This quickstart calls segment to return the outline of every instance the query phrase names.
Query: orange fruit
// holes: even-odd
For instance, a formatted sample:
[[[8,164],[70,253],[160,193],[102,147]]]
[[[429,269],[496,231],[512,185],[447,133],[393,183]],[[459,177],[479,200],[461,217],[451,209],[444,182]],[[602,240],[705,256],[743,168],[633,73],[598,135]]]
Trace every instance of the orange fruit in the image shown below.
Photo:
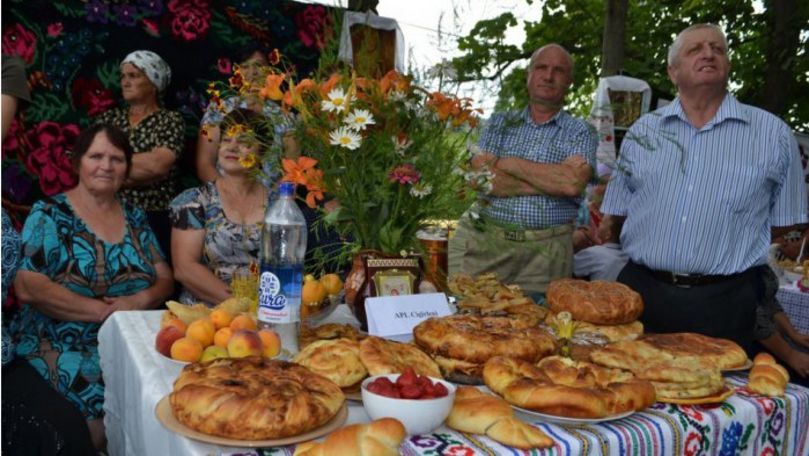
[[[234,316],[227,310],[223,308],[218,308],[213,310],[209,316],[216,329],[223,328],[229,326]]]
[[[210,319],[206,318],[202,318],[194,321],[190,324],[189,324],[186,332],[186,336],[195,339],[201,343],[204,348],[213,344],[214,336],[216,330],[214,325]]]
[[[320,303],[323,299],[327,297],[327,291],[324,285],[320,281],[313,280],[304,283],[301,292],[301,304],[306,305]]]
[[[214,336],[214,345],[221,347],[226,348],[229,340],[233,333],[233,330],[229,327],[225,327],[217,330]]]
[[[196,362],[201,358],[203,351],[203,345],[197,340],[190,337],[184,337],[177,340],[172,344],[170,352],[173,359],[181,361],[192,362]]]
[[[187,329],[187,325],[180,319],[176,317],[172,317],[163,324],[162,327],[171,326],[173,326],[180,330],[184,335]]]
[[[255,330],[257,327],[256,322],[249,315],[242,314],[233,318],[230,324],[230,328],[234,331],[245,329],[250,330]]]
[[[333,273],[328,274],[324,275],[320,278],[320,281],[323,285],[329,295],[337,295],[341,291],[343,287],[343,283],[339,276]]]

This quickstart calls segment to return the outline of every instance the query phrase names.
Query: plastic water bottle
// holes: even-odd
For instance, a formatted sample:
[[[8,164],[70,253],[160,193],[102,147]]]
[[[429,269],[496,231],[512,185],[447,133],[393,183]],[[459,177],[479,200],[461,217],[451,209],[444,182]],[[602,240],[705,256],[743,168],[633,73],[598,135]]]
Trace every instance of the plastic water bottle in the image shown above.
[[[260,256],[261,264],[260,270],[257,315],[260,327],[271,327],[277,330],[283,339],[288,329],[294,329],[300,320],[301,292],[303,277],[303,268],[307,242],[307,231],[305,218],[294,200],[294,183],[284,182],[280,186],[280,197],[271,204],[265,214]],[[295,339],[294,334],[288,334]]]

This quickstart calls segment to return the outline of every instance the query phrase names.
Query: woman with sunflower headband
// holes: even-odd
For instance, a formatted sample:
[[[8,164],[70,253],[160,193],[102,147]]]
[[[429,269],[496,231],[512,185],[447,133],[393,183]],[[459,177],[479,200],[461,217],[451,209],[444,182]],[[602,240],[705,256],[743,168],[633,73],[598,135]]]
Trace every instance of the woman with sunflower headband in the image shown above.
[[[272,190],[272,183],[266,183],[257,178],[256,166],[260,164],[261,144],[268,144],[268,133],[262,129],[261,115],[249,109],[241,108],[229,112],[222,121],[222,137],[217,152],[218,167],[222,171],[216,180],[185,191],[173,200],[170,206],[172,229],[171,241],[173,266],[177,272],[174,277],[184,286],[179,301],[186,304],[201,302],[212,305],[231,297],[230,282],[234,271],[247,268],[252,264],[257,264],[261,237],[261,224]]]

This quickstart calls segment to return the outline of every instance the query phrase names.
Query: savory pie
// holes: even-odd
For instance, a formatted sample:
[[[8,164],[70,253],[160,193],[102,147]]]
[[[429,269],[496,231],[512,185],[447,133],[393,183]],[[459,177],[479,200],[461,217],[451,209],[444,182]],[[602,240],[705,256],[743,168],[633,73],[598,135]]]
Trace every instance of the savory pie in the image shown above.
[[[552,281],[549,285],[546,295],[551,311],[557,313],[565,311],[569,312],[574,320],[586,322],[598,325],[616,325],[630,323],[638,319],[643,310],[643,303],[639,294],[624,284],[606,281],[588,281],[576,279],[560,279]]]
[[[169,397],[174,416],[181,424],[202,433],[240,440],[258,440],[284,438],[301,434],[321,426],[333,418],[344,404],[345,396],[338,385],[298,364],[259,357],[242,358],[221,358],[205,363],[191,363],[184,368],[174,383],[173,390]]]
[[[360,359],[360,347],[357,341],[342,339],[320,340],[311,343],[301,350],[292,360],[318,374],[322,375],[335,383],[342,388],[347,389],[357,386],[369,373]]]
[[[426,354],[413,344],[392,341],[373,336],[369,336],[360,343],[360,358],[371,376],[403,372],[406,367],[412,367],[417,374],[437,378],[442,378],[439,368],[435,362]]]
[[[427,319],[416,326],[413,331],[415,343],[434,358],[446,373],[457,373],[480,377],[482,365],[489,359],[499,355],[512,357],[531,362],[535,362],[553,352],[555,348],[553,340],[547,332],[537,327],[526,327],[515,320],[504,317],[486,317],[474,315],[455,315],[444,317]]]
[[[302,350],[311,343],[318,340],[332,340],[342,338],[357,341],[361,340],[363,336],[358,329],[348,324],[328,323],[314,327],[312,327],[303,322],[300,325],[298,344],[300,350]]]
[[[579,418],[601,418],[625,412],[644,409],[655,402],[655,390],[650,382],[635,378],[632,374],[618,370],[605,368],[586,362],[579,362],[556,356],[545,358],[535,365],[518,359],[499,356],[488,360],[483,369],[483,377],[487,386],[513,405],[535,411],[559,416]]]

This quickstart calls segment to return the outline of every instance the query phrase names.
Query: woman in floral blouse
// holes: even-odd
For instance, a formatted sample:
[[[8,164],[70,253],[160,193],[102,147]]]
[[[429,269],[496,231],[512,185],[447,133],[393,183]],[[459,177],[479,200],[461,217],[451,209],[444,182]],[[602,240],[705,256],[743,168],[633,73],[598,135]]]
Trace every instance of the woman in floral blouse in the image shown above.
[[[222,123],[222,136],[218,149],[217,161],[221,173],[215,181],[184,191],[171,204],[172,242],[173,263],[176,279],[184,286],[179,300],[186,304],[204,302],[210,305],[216,304],[231,296],[230,283],[233,272],[258,261],[263,216],[275,182],[268,182],[269,188],[253,176],[251,168],[260,163],[260,144],[268,144],[271,140],[263,128],[262,116],[249,109],[239,108],[227,114]]]
[[[126,106],[112,109],[99,116],[96,123],[114,125],[125,131],[135,152],[129,176],[121,193],[129,203],[144,209],[164,254],[169,255],[170,229],[168,218],[168,205],[177,193],[177,163],[184,146],[184,124],[180,113],[162,108],[161,96],[171,80],[171,70],[167,63],[156,53],[146,50],[140,50],[131,53],[124,58],[120,65],[122,93]]]

